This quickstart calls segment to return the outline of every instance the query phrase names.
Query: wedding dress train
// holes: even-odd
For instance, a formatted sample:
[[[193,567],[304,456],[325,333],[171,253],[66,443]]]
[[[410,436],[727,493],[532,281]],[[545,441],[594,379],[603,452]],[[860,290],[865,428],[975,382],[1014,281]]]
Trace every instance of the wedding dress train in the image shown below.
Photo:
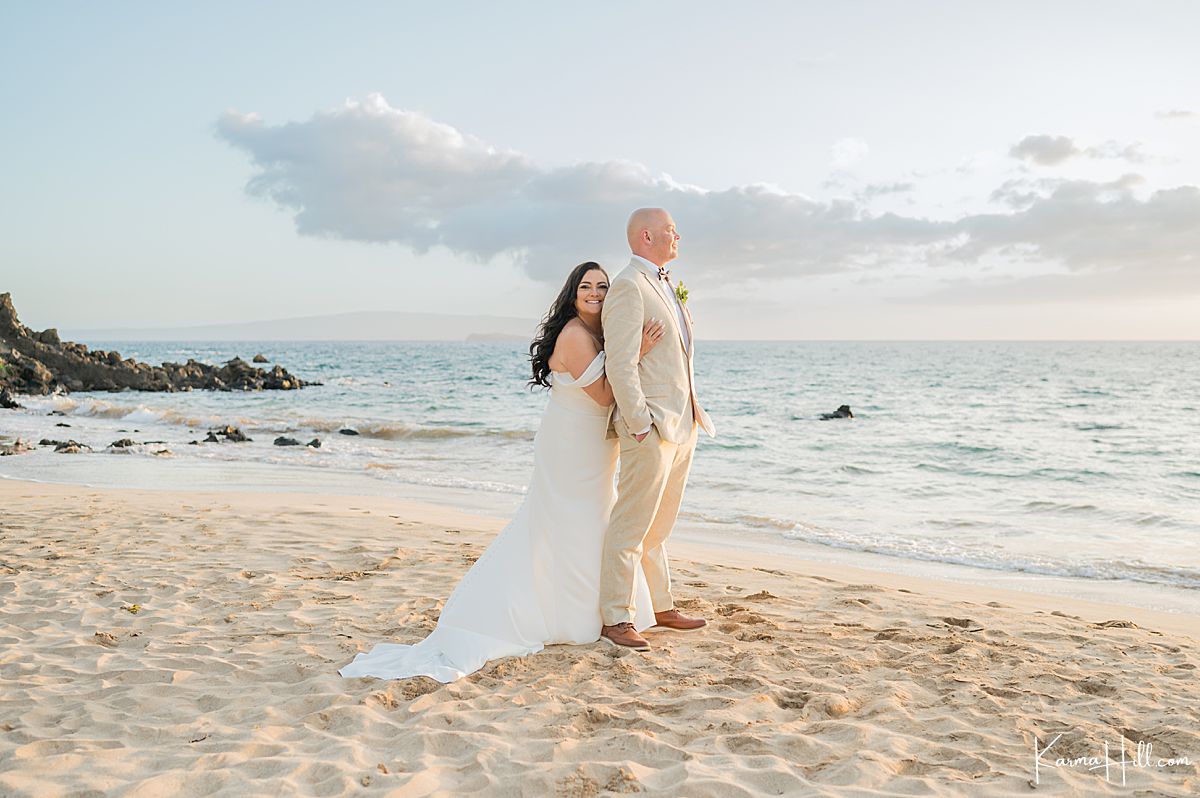
[[[534,441],[534,468],[526,497],[512,519],[468,571],[446,601],[435,630],[416,645],[380,643],[339,670],[341,676],[394,679],[425,675],[447,684],[477,670],[491,659],[532,654],[553,643],[583,644],[598,641],[601,624],[599,609],[600,563],[605,530],[616,496],[614,479],[618,463],[618,441],[606,438],[609,410],[597,404],[582,390],[603,375],[605,354],[601,351],[576,381],[568,373],[552,372],[550,398]],[[645,630],[655,623],[649,591],[639,564],[636,575],[636,630]]]

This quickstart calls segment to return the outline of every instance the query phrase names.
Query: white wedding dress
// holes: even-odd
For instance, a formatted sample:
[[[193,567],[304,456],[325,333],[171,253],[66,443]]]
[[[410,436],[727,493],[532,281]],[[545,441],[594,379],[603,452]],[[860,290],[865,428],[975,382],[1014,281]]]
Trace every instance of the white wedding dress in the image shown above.
[[[480,669],[489,659],[534,654],[550,643],[584,644],[598,641],[600,629],[599,598],[600,563],[605,530],[614,503],[618,448],[616,439],[607,439],[608,409],[597,404],[582,390],[604,374],[604,355],[601,351],[576,381],[569,373],[552,372],[550,398],[534,441],[534,469],[526,497],[513,518],[464,576],[447,600],[434,631],[416,645],[380,643],[338,671],[344,677],[407,678],[423,674],[446,684]],[[655,625],[649,590],[639,564],[636,574],[635,627],[640,631]]]

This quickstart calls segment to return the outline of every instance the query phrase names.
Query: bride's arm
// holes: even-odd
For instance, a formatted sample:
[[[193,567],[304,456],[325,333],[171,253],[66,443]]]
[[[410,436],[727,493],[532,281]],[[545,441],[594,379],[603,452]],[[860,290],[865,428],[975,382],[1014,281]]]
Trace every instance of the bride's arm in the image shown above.
[[[561,362],[574,379],[578,380],[596,357],[599,351],[593,338],[580,328],[573,326],[568,326],[562,330],[556,342],[555,347],[550,359]],[[611,388],[606,376],[602,376],[583,389],[586,394],[601,406],[606,407],[612,404],[614,400]]]
[[[574,379],[578,380],[593,361],[599,352],[592,337],[582,330],[573,326],[568,326],[560,334],[549,360],[561,362]],[[586,394],[601,406],[607,407],[615,401],[612,390],[606,375],[602,374],[599,378],[583,389]],[[665,328],[662,321],[654,319],[644,325],[638,360],[655,347],[664,334]]]

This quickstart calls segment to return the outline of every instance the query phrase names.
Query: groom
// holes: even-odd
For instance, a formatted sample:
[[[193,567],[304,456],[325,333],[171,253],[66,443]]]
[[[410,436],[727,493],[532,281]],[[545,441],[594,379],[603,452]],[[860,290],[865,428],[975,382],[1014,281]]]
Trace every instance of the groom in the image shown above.
[[[628,222],[627,235],[632,254],[631,263],[612,280],[602,311],[607,376],[616,401],[608,437],[619,437],[620,465],[617,500],[605,536],[600,579],[601,636],[616,645],[648,651],[649,645],[633,626],[636,566],[640,562],[649,588],[658,629],[693,630],[707,625],[704,619],[686,617],[674,609],[665,543],[676,521],[700,427],[714,437],[712,422],[696,400],[692,364],[693,340],[690,315],[678,298],[666,264],[676,257],[679,238],[671,215],[660,207],[635,210]],[[666,318],[664,340],[639,360],[643,324],[654,318]]]

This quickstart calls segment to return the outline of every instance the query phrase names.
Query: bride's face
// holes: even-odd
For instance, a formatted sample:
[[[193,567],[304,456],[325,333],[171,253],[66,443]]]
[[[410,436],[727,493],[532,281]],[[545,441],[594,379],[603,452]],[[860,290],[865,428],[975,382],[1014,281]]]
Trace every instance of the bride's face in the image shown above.
[[[597,269],[592,269],[584,274],[577,290],[575,306],[578,314],[584,317],[595,317],[600,313],[608,288],[608,281],[604,273]]]

